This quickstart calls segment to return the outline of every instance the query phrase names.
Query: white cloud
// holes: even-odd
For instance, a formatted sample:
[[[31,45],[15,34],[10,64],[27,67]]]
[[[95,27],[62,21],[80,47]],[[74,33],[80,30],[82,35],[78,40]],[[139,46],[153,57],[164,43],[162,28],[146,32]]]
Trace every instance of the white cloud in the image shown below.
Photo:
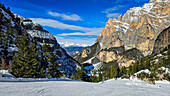
[[[109,13],[109,12],[119,9],[116,7],[111,7],[113,8],[104,9],[106,10],[102,11],[102,13]]]
[[[77,35],[94,35],[98,36],[100,33],[101,35],[101,33],[103,29],[104,28],[93,28],[92,30],[84,33],[79,32],[69,33],[65,33],[59,34],[57,35],[64,36]]]
[[[44,26],[49,26],[54,28],[63,29],[76,30],[87,31],[91,31],[94,29],[90,28],[89,28],[78,26],[65,24],[56,20],[49,19],[37,18],[30,18],[32,21],[40,24]]]
[[[82,31],[85,33],[77,32],[71,33],[67,33],[57,34],[61,36],[76,35],[97,35],[97,36],[102,32],[103,28],[90,28],[78,26],[65,24],[61,22],[54,20],[50,19],[36,18],[30,18],[32,21],[40,24],[44,26],[49,26],[55,28],[62,29],[77,30]]]
[[[120,9],[121,8],[128,6],[126,5],[116,5],[116,6],[109,8],[108,8],[101,12],[104,13],[110,13]]]
[[[80,38],[83,40],[90,40],[88,39],[92,40],[94,40],[92,39],[96,40],[96,38]]]
[[[68,42],[66,43],[70,42],[69,43],[84,44],[89,46],[95,43],[96,38],[87,38],[87,39],[76,37],[69,38],[67,37],[55,36],[55,37],[59,43],[63,43]]]
[[[108,18],[113,17],[111,18],[116,18],[121,14],[117,13],[109,13],[106,15]]]
[[[48,14],[50,14],[52,16],[60,17],[64,20],[68,20],[77,21],[79,20],[82,21],[81,17],[76,14],[69,15],[57,13],[58,12],[53,12],[49,11]]]
[[[116,18],[121,14],[119,13],[115,13],[115,11],[117,11],[124,7],[126,7],[126,5],[118,5],[110,8],[108,8],[101,12],[106,14],[106,17],[111,18],[109,17]]]

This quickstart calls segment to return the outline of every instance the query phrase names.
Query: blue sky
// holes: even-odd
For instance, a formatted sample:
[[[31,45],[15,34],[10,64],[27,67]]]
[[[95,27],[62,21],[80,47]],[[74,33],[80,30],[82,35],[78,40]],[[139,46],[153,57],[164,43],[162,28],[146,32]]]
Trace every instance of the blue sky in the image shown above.
[[[142,7],[144,3],[148,3],[150,1],[148,0],[1,0],[0,3],[2,3],[6,6],[11,8],[11,11],[15,13],[25,17],[30,18],[34,21],[42,25],[44,29],[48,30],[51,33],[55,36],[56,36],[58,42],[72,42],[82,44],[92,45],[95,41],[97,37],[102,31],[102,30],[105,26],[105,24],[109,18],[116,18],[121,14],[125,14],[126,11],[133,7],[137,7],[141,6]]]

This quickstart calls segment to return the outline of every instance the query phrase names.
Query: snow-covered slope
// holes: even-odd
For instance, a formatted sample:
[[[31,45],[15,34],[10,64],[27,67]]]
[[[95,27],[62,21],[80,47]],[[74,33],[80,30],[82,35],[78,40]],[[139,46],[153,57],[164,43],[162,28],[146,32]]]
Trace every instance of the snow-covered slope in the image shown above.
[[[156,82],[156,85],[152,85],[139,81],[133,82],[135,81],[117,79],[117,80],[111,79],[113,80],[109,80],[102,83],[93,83],[74,81],[64,81],[66,80],[60,81],[55,81],[51,80],[47,81],[31,82],[0,82],[0,92],[1,96],[169,96],[170,92],[169,90],[170,88],[170,83],[168,82],[162,81]]]

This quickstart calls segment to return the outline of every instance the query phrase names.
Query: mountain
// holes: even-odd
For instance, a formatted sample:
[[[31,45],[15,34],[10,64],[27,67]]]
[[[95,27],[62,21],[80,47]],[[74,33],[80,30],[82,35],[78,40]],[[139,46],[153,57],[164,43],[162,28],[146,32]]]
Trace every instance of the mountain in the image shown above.
[[[74,55],[80,52],[83,48],[87,46],[88,45],[83,44],[79,44],[68,42],[63,42],[65,43],[60,43],[61,47],[63,47],[70,56]]]
[[[3,4],[0,4],[0,21],[1,19],[0,28],[1,26],[0,30],[4,31],[5,37],[7,33],[9,28],[14,31],[8,36],[13,39],[11,39],[4,37],[8,39],[4,39],[7,41],[12,41],[7,43],[9,45],[6,47],[3,46],[3,41],[0,45],[0,55],[1,59],[3,56],[6,62],[6,64],[10,65],[16,52],[18,51],[18,49],[15,41],[17,37],[21,37],[22,39],[22,35],[21,35],[24,31],[25,28],[27,33],[28,33],[30,41],[28,42],[34,43],[32,42],[37,42],[36,49],[37,47],[38,51],[39,58],[41,61],[42,66],[48,66],[48,58],[43,56],[43,52],[42,47],[45,43],[46,44],[50,46],[50,52],[56,56],[57,60],[55,61],[56,63],[61,65],[59,68],[60,70],[69,75],[70,75],[74,72],[76,72],[77,68],[80,68],[80,64],[66,53],[66,51],[61,47],[60,46],[55,38],[51,33],[44,29],[43,28],[41,25],[36,23],[29,19],[13,13],[11,12],[9,7],[8,6],[7,10]],[[16,32],[16,33],[13,32],[17,31]]]
[[[88,45],[84,44],[78,44],[71,42],[62,42],[60,43],[61,47],[65,48],[63,47],[86,47]]]
[[[134,63],[141,58],[150,55],[155,54],[169,45],[170,45],[170,34],[169,30],[170,22],[170,11],[169,13],[170,7],[170,1],[168,0],[150,0],[150,2],[148,3],[143,5],[143,7],[136,7],[132,8],[125,13],[124,15],[120,15],[117,19],[113,19],[109,18],[108,22],[107,22],[105,27],[102,32],[98,37],[94,45],[87,47],[83,48],[83,50],[79,53],[73,56],[73,58],[82,63],[90,63],[94,65],[96,70],[101,70],[106,66],[110,64],[114,64],[114,62],[116,62],[121,66],[129,67],[130,65]]]

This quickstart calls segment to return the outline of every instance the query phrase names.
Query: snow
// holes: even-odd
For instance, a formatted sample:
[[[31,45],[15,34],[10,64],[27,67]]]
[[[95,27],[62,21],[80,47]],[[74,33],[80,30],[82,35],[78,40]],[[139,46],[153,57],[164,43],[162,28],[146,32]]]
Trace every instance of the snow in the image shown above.
[[[142,72],[150,74],[151,72],[147,69],[143,70],[138,71],[140,72],[135,73],[135,75],[142,73]]]
[[[54,40],[54,38],[52,34],[42,31],[36,30],[27,30],[27,31],[32,37],[36,37],[46,39],[50,39]]]
[[[52,81],[74,81],[68,78],[20,78],[10,77],[6,77],[8,78],[2,77],[4,78],[0,78],[0,82],[39,82]]]
[[[159,19],[159,23],[162,23],[162,20]]]
[[[160,83],[163,84],[170,84],[170,82],[166,80],[161,80],[163,81],[155,81],[155,83],[160,84]]]
[[[134,13],[133,15],[134,15],[138,16],[142,14],[140,12],[142,8],[140,7],[136,7],[133,9]]]
[[[9,14],[8,14],[1,8],[0,8],[2,11],[2,12],[5,17],[5,18],[10,19],[11,19],[11,15],[10,17]]]
[[[8,49],[8,52],[10,52],[18,51],[18,48],[15,46],[13,47],[8,47],[7,51]]]
[[[162,53],[167,53],[169,51],[166,51]]]
[[[164,67],[162,67],[157,70],[162,70],[160,69],[165,70],[165,73],[170,73],[169,69]]]
[[[106,24],[107,27],[110,27],[110,25]]]
[[[94,70],[98,70],[101,66],[101,62],[98,63],[94,64],[93,63],[94,69]]]
[[[3,10],[1,11],[5,17],[6,18],[11,20],[11,24],[14,28],[15,24],[12,20],[12,18],[13,17],[9,16],[9,14],[5,12],[1,7],[0,10]]]
[[[158,59],[153,60],[155,61],[156,64],[159,60],[160,59]]]
[[[89,45],[83,44],[79,44],[71,42],[60,42],[59,44],[63,47],[71,47],[69,46],[76,47],[87,47]]]
[[[129,28],[129,24],[125,22],[121,22],[121,21],[116,20],[112,22],[122,23],[118,25],[111,25],[114,26],[116,28],[115,32],[119,31],[117,30],[122,30],[124,33],[125,34]],[[121,26],[121,24],[122,24],[122,25]],[[107,25],[106,24],[106,26],[107,26]]]
[[[99,42],[101,49],[102,51],[102,46],[103,46],[101,42]]]
[[[155,2],[164,2],[162,0],[158,0]]]
[[[13,78],[11,79],[15,78],[13,75],[8,72],[8,70],[0,70],[0,82],[2,79],[2,75],[5,75],[6,72],[6,78],[9,79]]]
[[[161,54],[156,55],[159,57],[160,57],[164,56]]]
[[[62,79],[64,80],[55,81],[51,80],[47,81],[27,82],[0,82],[0,90],[1,96],[168,96],[170,93],[169,89],[170,89],[168,82],[163,81],[156,82],[156,85],[147,84],[147,83],[140,81],[136,81],[136,82],[125,79],[122,80],[120,79],[115,80],[113,79],[98,83],[92,83],[76,81],[69,81]]]
[[[169,3],[170,1],[169,0],[165,0],[164,2]]]
[[[143,9],[144,10],[148,12],[153,8],[154,3],[146,3],[148,4],[144,4]]]
[[[82,63],[91,63],[91,60],[95,58],[96,57],[93,57],[84,62]]]

